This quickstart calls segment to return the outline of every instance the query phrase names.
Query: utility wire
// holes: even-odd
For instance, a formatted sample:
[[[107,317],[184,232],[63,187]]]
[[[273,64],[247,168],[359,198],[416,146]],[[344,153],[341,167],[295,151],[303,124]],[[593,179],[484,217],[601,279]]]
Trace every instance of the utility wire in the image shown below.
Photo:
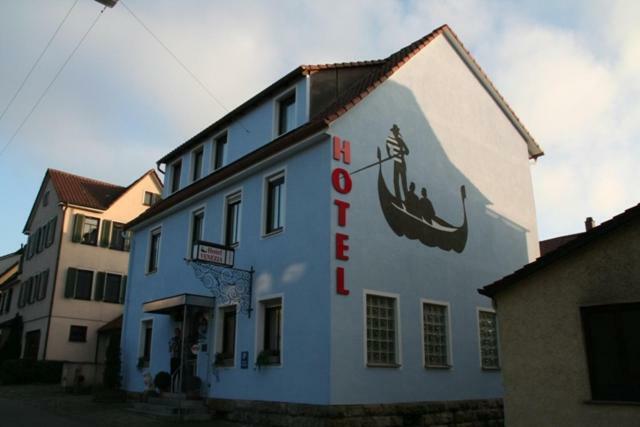
[[[13,134],[0,151],[0,157],[7,148],[13,141],[22,128],[39,105],[48,92],[73,56],[80,47],[88,35],[98,22],[104,11],[107,7],[105,6],[96,17],[89,28],[83,35],[75,47],[58,70],[51,81],[31,109],[27,115]]]
[[[189,68],[185,65],[171,49],[164,43],[160,39],[126,4],[123,0],[120,0],[120,3],[132,16],[166,51],[180,66],[184,71],[188,73],[201,88],[224,110],[228,113],[231,111],[225,107],[225,106]],[[249,134],[251,132],[238,120],[238,124]]]
[[[60,23],[55,31],[48,41],[46,45],[36,60],[18,88],[0,115],[0,122],[4,116],[11,106],[23,88],[44,55],[63,26],[73,10],[79,1],[80,0],[76,0],[67,12],[63,19]]]

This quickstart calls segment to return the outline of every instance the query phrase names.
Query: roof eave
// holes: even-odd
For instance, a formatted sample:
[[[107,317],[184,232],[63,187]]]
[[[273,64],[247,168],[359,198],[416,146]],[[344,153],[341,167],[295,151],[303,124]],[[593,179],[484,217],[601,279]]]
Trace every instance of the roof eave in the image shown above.
[[[447,40],[476,77],[510,121],[527,144],[528,153],[530,158],[534,160],[544,155],[544,151],[542,149],[500,93],[469,51],[464,46],[453,30],[447,24],[443,28],[443,33]]]

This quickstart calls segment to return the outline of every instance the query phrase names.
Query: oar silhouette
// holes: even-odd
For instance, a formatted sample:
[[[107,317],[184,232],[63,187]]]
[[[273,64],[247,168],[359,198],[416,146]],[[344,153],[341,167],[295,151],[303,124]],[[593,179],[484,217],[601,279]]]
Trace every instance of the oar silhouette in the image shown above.
[[[377,153],[378,161],[374,162],[373,163],[358,169],[352,172],[350,172],[350,176],[369,168],[385,162],[394,158],[399,157],[396,155],[391,155],[386,158],[381,160],[381,156],[380,149],[378,146],[377,151]]]

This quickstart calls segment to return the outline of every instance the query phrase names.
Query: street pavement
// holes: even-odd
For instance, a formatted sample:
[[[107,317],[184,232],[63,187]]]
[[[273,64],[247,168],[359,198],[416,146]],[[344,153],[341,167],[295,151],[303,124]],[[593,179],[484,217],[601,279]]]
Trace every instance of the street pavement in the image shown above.
[[[86,427],[87,424],[70,418],[54,414],[45,409],[36,407],[27,403],[17,400],[0,398],[0,411],[3,421],[1,425],[11,427]]]

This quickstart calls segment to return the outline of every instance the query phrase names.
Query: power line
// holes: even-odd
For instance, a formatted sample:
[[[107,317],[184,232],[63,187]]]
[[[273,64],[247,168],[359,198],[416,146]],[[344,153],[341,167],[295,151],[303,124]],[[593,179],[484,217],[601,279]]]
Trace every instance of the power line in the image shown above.
[[[99,13],[94,20],[91,25],[81,38],[73,50],[68,56],[62,65],[58,70],[51,81],[31,109],[27,115],[13,134],[0,151],[0,157],[13,141],[22,128],[39,105],[48,92],[73,56],[82,44],[88,35],[98,22],[104,11],[107,7],[105,6]]]
[[[80,0],[76,0],[67,12],[63,19],[60,23],[55,31],[48,41],[46,45],[36,60],[18,88],[0,115],[0,122],[4,116],[25,85],[28,80],[35,69],[44,55],[70,15],[72,11]]]
[[[164,43],[160,39],[126,4],[123,0],[120,0],[120,3],[145,30],[153,37],[180,66],[183,70],[187,72],[202,89],[224,110],[228,113],[231,111],[225,107],[225,106],[189,68],[185,65],[171,49]],[[250,133],[248,129],[238,120],[238,124],[248,133]]]

